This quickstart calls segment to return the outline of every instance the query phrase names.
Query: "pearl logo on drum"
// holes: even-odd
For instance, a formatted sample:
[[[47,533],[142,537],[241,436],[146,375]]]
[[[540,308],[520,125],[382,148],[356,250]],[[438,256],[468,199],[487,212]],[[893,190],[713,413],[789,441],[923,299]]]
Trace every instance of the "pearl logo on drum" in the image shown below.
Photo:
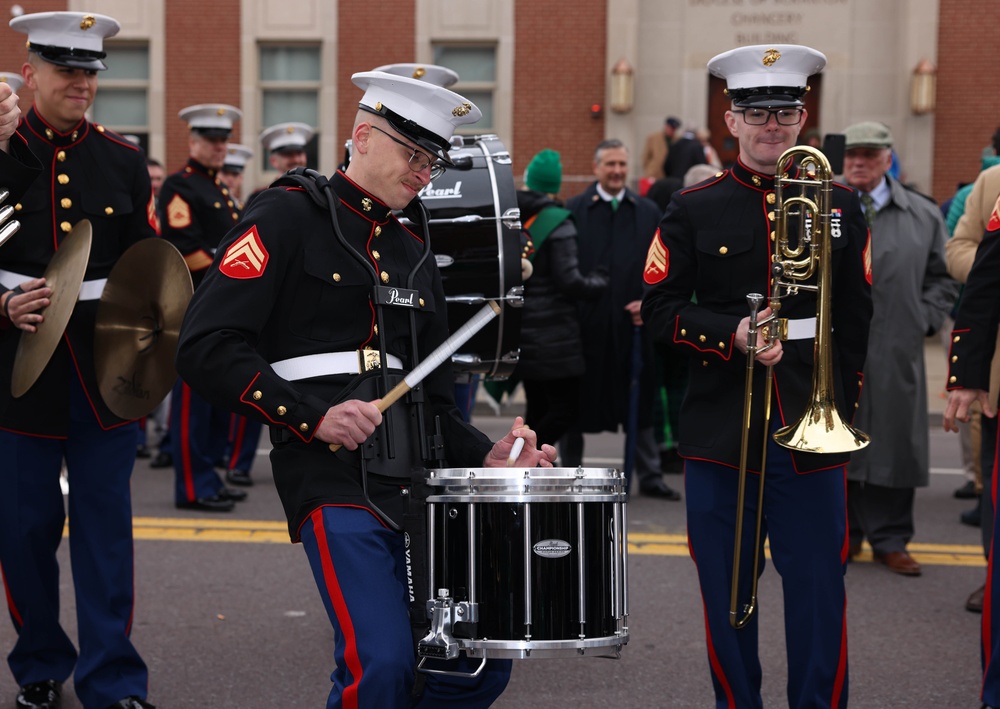
[[[539,556],[545,558],[559,558],[564,557],[571,553],[572,547],[568,542],[558,539],[546,539],[535,543],[532,548],[534,553]]]
[[[461,189],[462,185],[462,181],[458,179],[452,187],[436,189],[433,183],[428,183],[417,195],[423,200],[434,199],[462,199],[462,193]]]

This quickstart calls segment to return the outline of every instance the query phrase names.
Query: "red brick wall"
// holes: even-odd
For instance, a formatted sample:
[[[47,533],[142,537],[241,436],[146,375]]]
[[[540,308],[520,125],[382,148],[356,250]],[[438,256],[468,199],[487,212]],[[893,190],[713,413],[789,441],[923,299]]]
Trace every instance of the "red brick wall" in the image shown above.
[[[954,194],[958,182],[971,182],[980,171],[980,156],[982,148],[990,143],[991,136],[1000,124],[1000,44],[997,40],[998,5],[995,0],[940,0],[940,11],[934,157],[933,196],[940,202]]]
[[[351,81],[351,74],[368,71],[385,64],[417,61],[414,36],[416,24],[415,0],[383,0],[377,4],[377,13],[369,0],[342,0],[338,4],[338,21],[337,54],[338,76],[336,130],[338,147],[350,137],[359,101],[363,94]]]
[[[222,103],[240,107],[240,0],[170,0],[165,31],[165,127],[166,147],[165,164],[168,174],[181,168],[189,155],[188,142],[189,130],[186,123],[179,119],[178,112],[187,106],[204,103]],[[237,121],[231,138],[232,142],[248,142],[241,139],[241,124]]]
[[[576,0],[568,4],[563,0],[515,0],[515,38],[513,124],[513,168],[519,184],[526,165],[540,149],[550,148],[560,152],[564,171],[563,198],[577,194],[587,184],[566,181],[567,176],[592,176],[592,157],[594,148],[604,137],[604,118],[591,117],[591,105],[600,104],[606,112],[606,81],[610,71],[606,65],[606,0]]]
[[[25,47],[28,35],[12,30],[7,23],[12,19],[9,13],[9,4],[5,3],[1,6],[5,12],[0,17],[0,71],[21,74],[21,68],[27,59],[28,53]],[[67,0],[19,0],[18,4],[24,9],[24,15],[39,12],[60,11],[67,10]],[[24,113],[32,106],[33,92],[26,87],[19,90],[19,106]]]

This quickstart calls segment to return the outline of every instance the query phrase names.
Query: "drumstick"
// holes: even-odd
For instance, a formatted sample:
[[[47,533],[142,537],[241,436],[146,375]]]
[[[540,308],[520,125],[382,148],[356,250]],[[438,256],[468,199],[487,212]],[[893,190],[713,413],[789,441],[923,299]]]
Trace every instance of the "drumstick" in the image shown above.
[[[522,450],[525,442],[523,437],[517,437],[514,442],[507,460],[507,466],[511,467],[514,465]]]
[[[376,406],[383,414],[387,408],[420,383],[425,377],[448,359],[453,353],[501,312],[501,307],[492,299],[481,310],[449,337],[378,402]],[[329,444],[330,450],[335,452],[341,448],[341,444]]]

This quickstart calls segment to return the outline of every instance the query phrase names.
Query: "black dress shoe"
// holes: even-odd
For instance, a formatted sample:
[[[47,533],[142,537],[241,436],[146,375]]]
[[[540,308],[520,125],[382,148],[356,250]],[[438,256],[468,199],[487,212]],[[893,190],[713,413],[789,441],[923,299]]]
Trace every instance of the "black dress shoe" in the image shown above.
[[[981,527],[981,511],[979,506],[974,507],[961,513],[960,518],[961,523],[971,526],[977,527]]]
[[[674,501],[679,501],[681,497],[680,493],[670,487],[660,479],[656,478],[648,482],[644,482],[640,484],[640,492],[644,495]]]
[[[249,472],[236,469],[226,471],[226,481],[232,484],[240,486],[248,487],[254,484]]]
[[[218,495],[200,498],[193,501],[175,502],[177,509],[185,509],[218,512],[225,512],[230,511],[235,507],[235,503],[232,499]]]
[[[974,481],[969,480],[962,486],[954,491],[954,497],[958,499],[974,499],[979,498],[981,493],[977,491]]]
[[[169,452],[161,450],[157,454],[151,461],[149,465],[152,468],[167,468],[173,466],[172,456]]]
[[[983,611],[985,588],[985,582],[983,585],[971,593],[965,604],[965,609],[970,612],[977,613],[982,613]]]
[[[241,490],[224,486],[219,491],[218,496],[221,498],[230,500],[236,502],[244,501],[248,496],[246,491]]]
[[[156,709],[155,706],[138,697],[130,696],[115,703],[109,706],[107,709]]]
[[[17,709],[61,709],[61,684],[52,679],[29,684],[20,688],[16,701]]]

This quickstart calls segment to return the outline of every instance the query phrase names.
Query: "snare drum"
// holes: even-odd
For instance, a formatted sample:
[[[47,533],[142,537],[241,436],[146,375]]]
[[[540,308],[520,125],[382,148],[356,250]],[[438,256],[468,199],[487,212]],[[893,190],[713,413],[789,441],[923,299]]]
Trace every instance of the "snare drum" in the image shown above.
[[[483,658],[512,658],[617,655],[628,640],[627,550],[624,475],[612,469],[556,468],[518,469],[462,469],[429,470],[426,481],[432,491],[428,498],[428,572],[433,598],[445,599],[456,608],[450,634],[466,656]]]
[[[420,197],[430,213],[430,240],[442,277],[448,308],[450,330],[454,332],[478,312],[488,300],[496,300],[502,307],[501,313],[452,357],[455,372],[478,373],[490,377],[508,377],[518,361],[522,294],[520,223],[510,155],[496,135],[465,137],[462,146],[451,149],[449,154],[455,165],[420,191]]]

